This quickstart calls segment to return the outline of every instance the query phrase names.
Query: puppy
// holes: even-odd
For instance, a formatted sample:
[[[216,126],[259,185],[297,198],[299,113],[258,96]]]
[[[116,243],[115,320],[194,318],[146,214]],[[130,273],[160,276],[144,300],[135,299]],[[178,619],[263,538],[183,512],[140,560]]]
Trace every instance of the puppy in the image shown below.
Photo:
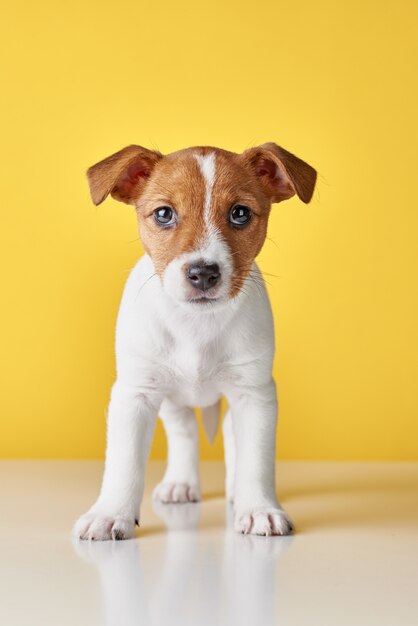
[[[87,173],[93,203],[100,205],[108,195],[134,206],[138,217],[139,231],[146,254],[139,260],[127,280],[118,316],[116,335],[117,379],[112,388],[108,414],[106,463],[100,494],[94,505],[75,523],[74,534],[81,539],[103,540],[131,538],[139,521],[139,510],[144,488],[144,472],[158,414],[163,421],[168,441],[168,465],[163,479],[154,492],[154,497],[163,503],[199,501],[200,497],[198,466],[198,432],[193,406],[202,407],[204,426],[212,439],[219,421],[219,400],[224,395],[229,407],[223,423],[226,463],[226,495],[234,504],[234,522],[237,532],[261,535],[287,535],[293,531],[293,523],[275,497],[275,450],[277,411],[276,387],[272,377],[274,332],[271,308],[262,277],[254,261],[265,240],[271,205],[296,195],[307,204],[312,198],[317,172],[308,164],[274,143],[267,143],[239,154],[208,146],[183,149],[167,155],[132,144],[91,167]]]

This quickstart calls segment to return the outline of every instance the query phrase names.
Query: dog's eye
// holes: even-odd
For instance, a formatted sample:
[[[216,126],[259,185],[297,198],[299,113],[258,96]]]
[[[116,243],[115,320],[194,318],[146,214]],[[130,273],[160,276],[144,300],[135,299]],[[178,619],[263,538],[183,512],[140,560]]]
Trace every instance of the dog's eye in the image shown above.
[[[154,211],[154,217],[156,222],[161,225],[165,226],[169,226],[175,223],[176,219],[176,215],[173,209],[167,206],[164,206],[159,208]]]
[[[230,210],[229,215],[229,220],[232,225],[239,226],[243,226],[247,224],[250,220],[252,216],[251,210],[246,206],[237,204],[233,206]]]

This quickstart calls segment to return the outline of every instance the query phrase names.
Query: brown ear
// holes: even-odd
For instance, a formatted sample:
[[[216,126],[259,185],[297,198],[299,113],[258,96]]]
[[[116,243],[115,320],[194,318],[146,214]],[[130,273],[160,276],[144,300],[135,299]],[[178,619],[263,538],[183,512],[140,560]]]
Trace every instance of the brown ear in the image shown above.
[[[276,203],[296,195],[304,202],[309,203],[312,197],[317,176],[315,169],[294,155],[274,143],[270,142],[245,151],[241,156],[252,169],[258,178],[264,190],[269,197],[271,202]]]
[[[132,145],[126,147],[89,168],[87,174],[92,200],[96,206],[105,200],[109,193],[117,200],[133,205],[141,192],[156,163],[164,156],[160,152],[149,150],[140,146]]]

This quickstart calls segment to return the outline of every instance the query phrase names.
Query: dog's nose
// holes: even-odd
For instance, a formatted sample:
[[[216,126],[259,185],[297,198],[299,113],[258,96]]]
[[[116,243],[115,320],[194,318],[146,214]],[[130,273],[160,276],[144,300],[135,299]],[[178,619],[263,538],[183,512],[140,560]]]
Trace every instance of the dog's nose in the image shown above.
[[[189,266],[187,270],[187,277],[190,283],[196,288],[205,291],[215,286],[219,281],[221,275],[218,264],[204,264],[200,263]]]

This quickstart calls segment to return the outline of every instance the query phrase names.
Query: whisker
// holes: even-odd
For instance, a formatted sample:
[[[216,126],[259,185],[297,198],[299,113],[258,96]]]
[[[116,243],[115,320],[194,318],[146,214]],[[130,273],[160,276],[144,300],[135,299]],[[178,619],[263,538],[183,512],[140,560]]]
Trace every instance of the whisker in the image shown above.
[[[270,282],[266,280],[263,276],[258,275],[254,276],[250,272],[248,276],[254,281],[258,281],[258,284],[262,285],[265,284],[269,285],[270,287],[272,286]]]
[[[272,238],[267,236],[266,239],[273,243],[277,248],[278,249],[280,249],[278,245]]]
[[[252,276],[247,276],[248,280],[249,280],[255,284],[259,285],[257,286],[263,287],[265,283],[261,281],[258,280]]]
[[[137,293],[135,299],[135,303],[140,293],[145,286],[153,277],[157,276],[157,272],[156,272],[150,276],[145,282],[143,285],[141,285]]]
[[[254,286],[255,285],[259,295],[261,296],[262,295],[261,286],[259,283],[250,277],[249,276],[249,280],[253,282]]]

